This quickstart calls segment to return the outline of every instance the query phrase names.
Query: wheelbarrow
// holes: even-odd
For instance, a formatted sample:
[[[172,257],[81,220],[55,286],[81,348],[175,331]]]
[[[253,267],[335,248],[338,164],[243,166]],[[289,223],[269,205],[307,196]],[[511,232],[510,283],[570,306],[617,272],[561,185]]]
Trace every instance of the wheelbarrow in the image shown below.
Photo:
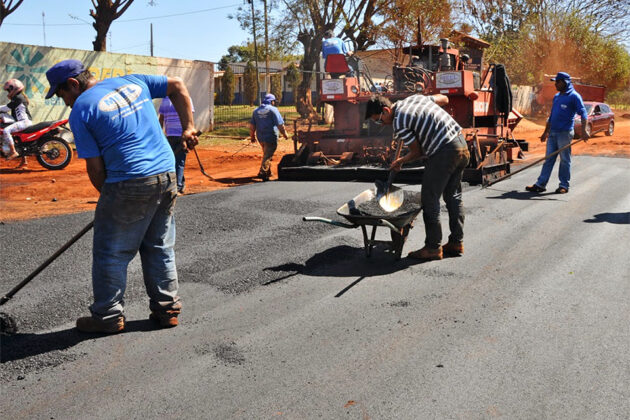
[[[378,211],[378,201],[374,200],[376,192],[373,188],[364,191],[337,209],[337,214],[345,218],[349,223],[342,222],[321,217],[303,217],[303,221],[312,221],[321,222],[349,229],[361,228],[362,232],[366,257],[369,258],[375,245],[380,244],[386,245],[395,255],[396,260],[400,259],[403,247],[410,230],[413,226],[413,222],[422,209],[419,199],[419,194],[406,191],[402,207],[397,211],[389,213],[382,210]],[[390,229],[391,241],[376,240],[376,229],[382,226]],[[368,237],[368,226],[373,227]],[[371,206],[366,205],[372,203],[376,204]]]

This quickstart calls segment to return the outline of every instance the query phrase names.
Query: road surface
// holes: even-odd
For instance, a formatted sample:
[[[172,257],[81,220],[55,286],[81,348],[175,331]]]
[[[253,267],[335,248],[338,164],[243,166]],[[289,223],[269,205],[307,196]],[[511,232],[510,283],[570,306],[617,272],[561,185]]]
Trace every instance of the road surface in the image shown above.
[[[358,183],[305,183],[273,182],[181,197],[177,205],[177,261],[184,307],[179,328],[158,331],[148,319],[148,308],[138,260],[131,262],[126,300],[127,332],[112,336],[81,334],[73,329],[75,317],[85,315],[91,298],[90,265],[91,231],[1,309],[19,321],[19,334],[1,338],[0,411],[6,419],[167,418],[355,418],[359,419],[490,418],[629,418],[630,405],[630,159],[577,156],[569,195],[530,195],[523,188],[534,181],[539,169],[531,169],[488,189],[465,188],[466,230],[465,256],[420,264],[404,258],[397,262],[379,247],[370,259],[365,258],[360,231],[301,221],[303,215],[338,218],[334,209],[371,185]],[[9,290],[91,220],[90,212],[0,225],[3,261],[0,276],[2,292]],[[425,237],[420,216],[403,253],[421,247]],[[549,189],[555,190],[555,171]]]

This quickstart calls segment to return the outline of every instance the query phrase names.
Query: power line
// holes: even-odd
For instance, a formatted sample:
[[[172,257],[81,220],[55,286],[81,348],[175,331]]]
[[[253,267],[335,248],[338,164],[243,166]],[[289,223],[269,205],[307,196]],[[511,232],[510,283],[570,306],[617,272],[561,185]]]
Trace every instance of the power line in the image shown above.
[[[180,13],[165,15],[150,17],[131,19],[116,20],[111,23],[121,23],[141,21],[166,18],[189,15],[213,11],[222,9],[233,8],[241,5],[239,4],[232,4],[234,5],[223,6],[212,8]],[[90,23],[67,23],[47,24],[47,26],[83,26]],[[6,22],[2,25],[21,26],[40,26],[39,24],[19,23],[6,23]],[[77,17],[71,16],[73,18]]]

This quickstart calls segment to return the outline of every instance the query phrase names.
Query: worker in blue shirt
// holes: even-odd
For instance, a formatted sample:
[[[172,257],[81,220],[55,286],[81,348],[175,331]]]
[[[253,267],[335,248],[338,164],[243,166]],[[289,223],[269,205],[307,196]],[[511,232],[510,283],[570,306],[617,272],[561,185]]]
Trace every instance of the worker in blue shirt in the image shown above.
[[[263,155],[258,177],[267,182],[271,175],[271,160],[277,148],[278,134],[281,133],[285,139],[289,139],[285,128],[283,119],[279,111],[275,106],[276,98],[273,94],[267,94],[259,107],[254,110],[249,126],[251,142],[254,143],[257,139],[262,147]]]
[[[580,115],[582,128],[581,138],[586,141],[588,137],[586,129],[587,123],[587,113],[581,96],[573,87],[570,75],[564,72],[558,72],[556,77],[550,79],[555,82],[555,86],[558,91],[553,100],[551,112],[544,131],[540,138],[542,143],[547,141],[546,155],[549,155],[570,144],[574,135],[574,119],[576,114]],[[559,179],[559,187],[554,191],[559,194],[568,193],[569,189],[571,162],[571,147],[560,152]],[[549,180],[557,155],[555,155],[545,161],[538,179],[535,184],[526,187],[527,191],[538,193],[546,192],[546,185]]]

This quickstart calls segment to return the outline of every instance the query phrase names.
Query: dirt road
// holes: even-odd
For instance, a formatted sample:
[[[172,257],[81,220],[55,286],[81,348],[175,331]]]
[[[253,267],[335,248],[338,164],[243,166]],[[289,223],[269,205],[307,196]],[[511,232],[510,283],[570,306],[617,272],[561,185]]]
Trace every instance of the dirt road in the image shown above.
[[[18,162],[0,162],[0,221],[22,220],[53,215],[93,210],[99,195],[91,185],[86,173],[83,160],[75,158],[68,167],[60,171],[49,171],[43,168],[32,158],[28,168],[21,169],[17,168]],[[208,147],[199,147],[198,152],[205,170],[217,180],[211,181],[202,175],[195,157],[192,153],[188,158],[185,174],[186,178],[186,193],[189,194],[226,188],[261,181],[251,178],[257,173],[261,157],[260,148],[257,144],[246,148],[234,155],[241,148],[248,143],[235,140],[233,144]],[[617,126],[614,136],[608,137],[602,133],[598,134],[586,144],[582,143],[574,147],[574,154],[584,155],[630,157],[630,119],[623,119],[620,112],[617,116]],[[526,158],[544,156],[544,144],[540,144],[539,137],[544,127],[544,121],[539,120],[535,122],[524,120],[517,129],[515,136],[530,141],[530,150]],[[281,140],[274,161],[274,176],[277,175],[275,167],[283,153],[290,153],[293,149],[292,141]],[[533,168],[531,174],[537,171]]]

